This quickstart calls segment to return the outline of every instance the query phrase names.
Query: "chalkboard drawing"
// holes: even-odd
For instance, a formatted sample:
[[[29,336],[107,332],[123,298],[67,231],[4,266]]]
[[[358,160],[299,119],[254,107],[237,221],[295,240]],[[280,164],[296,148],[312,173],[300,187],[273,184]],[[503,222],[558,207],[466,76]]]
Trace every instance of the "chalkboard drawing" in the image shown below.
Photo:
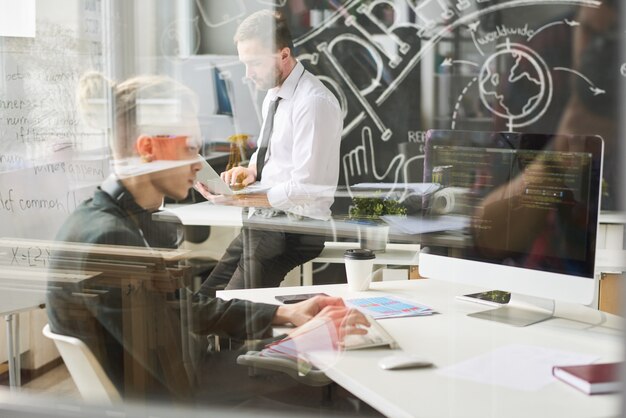
[[[423,1],[414,0],[414,4],[413,9],[421,26],[423,26],[425,30],[430,30],[443,21],[451,19],[456,13],[445,0],[421,0]]]
[[[589,89],[594,96],[597,96],[602,94],[606,94],[606,91],[600,88],[596,87],[592,81],[587,77],[581,73],[577,71],[570,68],[560,67],[553,67],[554,70],[570,72],[570,73],[574,74],[582,79],[589,85]]]
[[[344,176],[349,193],[352,197],[352,192],[350,186],[359,182],[360,178],[373,176],[374,180],[381,181],[387,178],[393,172],[394,183],[398,183],[401,170],[406,157],[402,154],[395,155],[384,172],[380,173],[377,166],[381,162],[376,162],[374,146],[371,129],[366,126],[361,130],[361,144],[356,147],[347,153],[342,157],[342,161]]]
[[[171,22],[164,31],[161,37],[161,50],[162,56],[169,60],[173,58],[179,59],[183,59],[187,56],[194,55],[198,53],[200,46],[200,37],[199,20],[198,17],[188,20],[176,20]],[[188,48],[183,45],[184,40],[180,40],[180,27],[190,28],[194,31],[194,35],[191,37],[193,44]]]
[[[369,127],[364,127],[361,132],[362,136],[360,145],[347,153],[342,158],[342,165],[347,188],[349,195],[353,197],[352,185],[359,183],[364,179],[368,179],[373,177],[376,181],[386,182],[393,176],[394,187],[386,189],[385,197],[389,197],[400,192],[399,201],[404,201],[415,194],[407,185],[410,178],[411,165],[415,165],[419,167],[419,162],[424,159],[424,155],[415,155],[408,158],[402,153],[395,155],[391,160],[384,172],[382,172],[381,161],[377,161],[371,130]]]
[[[386,142],[391,138],[392,132],[384,123],[372,106],[364,97],[380,85],[382,75],[383,67],[382,59],[373,46],[362,39],[352,34],[343,34],[336,37],[329,43],[323,42],[317,46],[318,50],[323,53],[364,109],[381,133],[381,139]],[[333,48],[340,42],[352,42],[366,49],[371,56],[376,66],[376,76],[371,81],[370,85],[362,89],[358,88],[339,62],[333,53]]]
[[[480,98],[484,106],[495,115],[507,120],[507,126],[510,131],[533,124],[544,114],[551,101],[553,90],[551,73],[549,68],[541,56],[527,46],[517,43],[511,43],[508,38],[505,43],[496,46],[497,51],[486,59],[481,68],[479,78],[479,88]],[[525,93],[524,99],[505,97],[501,90],[501,77],[506,77],[509,84],[524,84],[524,89],[516,89]],[[514,63],[508,70],[508,74],[501,75],[495,71],[496,63],[503,55]],[[521,105],[513,104],[521,101]]]
[[[388,27],[375,15],[374,10],[381,5],[387,6],[394,10],[394,16],[397,16],[394,5],[391,1],[385,0],[376,0],[366,5],[362,5],[357,8],[357,12],[364,15],[380,29],[386,37],[392,41],[399,50],[401,54],[406,54],[410,49],[410,45],[395,34],[394,30],[399,26],[394,18],[394,24]],[[369,32],[363,29],[363,27],[357,24],[356,20],[354,18],[350,19],[346,19],[346,25],[349,26],[353,25],[367,38],[371,41],[373,45],[377,45],[381,51],[389,58],[389,64],[391,68],[395,68],[402,62],[402,58],[400,56],[390,54],[372,38]]]
[[[571,27],[580,26],[580,23],[576,21],[567,19],[563,19],[562,21],[551,22],[535,30],[530,34],[528,36],[527,40],[530,41],[538,34],[544,30],[557,25],[566,24]]]
[[[197,7],[205,25],[210,28],[216,28],[238,20],[244,17],[246,13],[246,7],[243,0],[233,0],[216,2],[212,2],[200,0],[196,0]],[[209,4],[213,4],[217,5],[219,2],[219,12],[210,12],[207,8]]]
[[[277,7],[283,7],[287,4],[287,0],[257,0],[258,3],[270,6]]]

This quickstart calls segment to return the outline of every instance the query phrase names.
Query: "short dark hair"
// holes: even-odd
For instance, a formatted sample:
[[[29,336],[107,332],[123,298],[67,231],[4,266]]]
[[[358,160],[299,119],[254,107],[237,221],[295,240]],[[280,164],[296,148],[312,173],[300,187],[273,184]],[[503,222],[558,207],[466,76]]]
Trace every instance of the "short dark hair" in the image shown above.
[[[293,42],[291,34],[285,18],[280,12],[275,12],[268,10],[262,10],[252,14],[245,19],[238,27],[234,37],[235,44],[242,41],[253,39],[257,39],[273,50],[279,49],[288,48],[293,52]]]

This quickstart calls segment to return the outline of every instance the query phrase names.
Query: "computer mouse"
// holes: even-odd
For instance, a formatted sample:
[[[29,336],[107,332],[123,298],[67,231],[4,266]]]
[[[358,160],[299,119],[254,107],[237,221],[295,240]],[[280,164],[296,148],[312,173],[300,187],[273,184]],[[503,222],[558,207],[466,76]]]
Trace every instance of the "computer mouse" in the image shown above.
[[[395,354],[383,358],[379,360],[378,364],[382,369],[389,370],[394,370],[412,368],[416,368],[427,367],[432,366],[432,363],[422,358],[415,356],[407,354]]]

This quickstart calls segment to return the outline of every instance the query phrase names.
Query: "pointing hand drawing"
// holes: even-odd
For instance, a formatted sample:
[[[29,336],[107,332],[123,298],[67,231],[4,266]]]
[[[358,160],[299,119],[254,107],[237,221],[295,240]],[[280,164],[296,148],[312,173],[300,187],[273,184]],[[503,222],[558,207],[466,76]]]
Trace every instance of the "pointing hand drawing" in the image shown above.
[[[392,159],[384,173],[380,174],[377,168],[371,129],[365,126],[362,130],[362,143],[352,150],[344,155],[342,159],[344,174],[349,193],[352,196],[351,186],[357,182],[364,176],[373,176],[376,181],[381,181],[385,179],[393,172],[393,182],[397,183],[399,178],[400,172],[404,162],[405,156],[401,154],[397,155]],[[391,189],[389,193],[394,192]]]

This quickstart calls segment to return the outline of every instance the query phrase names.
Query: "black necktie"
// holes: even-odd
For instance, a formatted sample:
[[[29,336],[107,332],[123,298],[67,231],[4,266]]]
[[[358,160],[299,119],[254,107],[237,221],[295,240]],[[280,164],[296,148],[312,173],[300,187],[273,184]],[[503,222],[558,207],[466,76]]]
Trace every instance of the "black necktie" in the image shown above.
[[[268,111],[265,122],[264,128],[259,143],[261,144],[258,150],[256,163],[257,171],[257,175],[256,180],[261,182],[262,171],[265,163],[265,159],[267,151],[269,146],[271,135],[273,130],[274,116],[280,100],[281,100],[281,97],[277,97],[275,100],[270,103]]]

